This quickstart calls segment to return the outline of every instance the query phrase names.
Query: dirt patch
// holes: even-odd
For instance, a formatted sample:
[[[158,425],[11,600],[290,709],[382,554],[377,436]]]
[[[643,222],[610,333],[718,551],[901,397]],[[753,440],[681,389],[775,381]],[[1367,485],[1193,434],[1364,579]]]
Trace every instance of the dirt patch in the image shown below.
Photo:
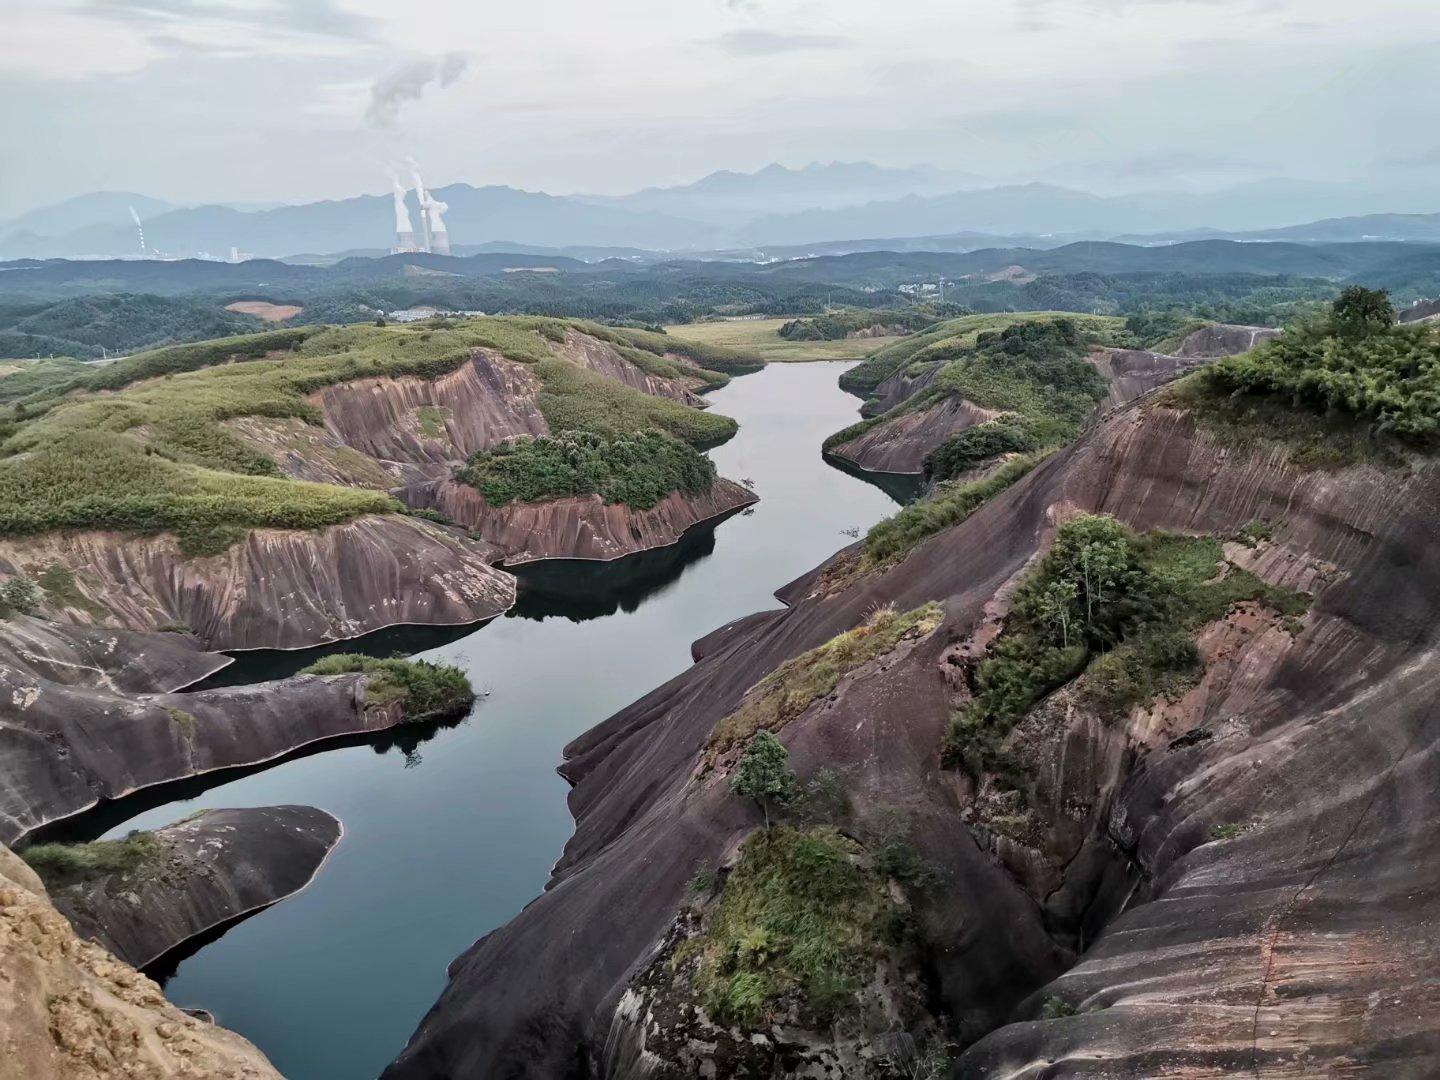
[[[225,310],[254,316],[271,323],[280,323],[292,319],[301,313],[304,308],[294,305],[280,305],[259,301],[241,301],[227,305]]]

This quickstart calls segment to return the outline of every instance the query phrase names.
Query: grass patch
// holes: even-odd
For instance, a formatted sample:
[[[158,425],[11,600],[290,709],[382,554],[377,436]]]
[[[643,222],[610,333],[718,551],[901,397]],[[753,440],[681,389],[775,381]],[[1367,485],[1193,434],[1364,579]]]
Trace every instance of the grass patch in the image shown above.
[[[584,431],[612,438],[618,438],[649,430],[658,430],[692,444],[720,441],[733,435],[739,426],[728,417],[692,408],[670,399],[648,395],[556,357],[550,357],[534,366],[544,385],[537,397],[537,405],[553,431]]]
[[[748,741],[759,730],[777,731],[805,710],[814,701],[832,693],[844,675],[867,662],[892,651],[906,635],[926,635],[938,626],[943,613],[937,604],[930,603],[902,614],[889,605],[876,610],[863,624],[779,666],[752,688],[739,708],[716,723],[706,748],[710,759]]]
[[[526,502],[575,496],[599,495],[608,503],[620,503],[647,510],[676,490],[694,498],[710,491],[716,472],[710,460],[685,443],[655,431],[613,439],[586,432],[565,432],[553,437],[523,437],[474,454],[455,478],[478,489],[492,506],[503,506],[514,500]]]
[[[327,656],[304,668],[299,673],[326,676],[362,672],[370,677],[366,693],[367,702],[383,705],[401,702],[406,721],[419,721],[454,715],[469,709],[475,696],[467,676],[458,667],[421,660],[370,657],[360,654],[346,653]]]
[[[439,438],[443,433],[445,424],[450,417],[450,411],[445,408],[426,405],[417,408],[416,413],[417,422],[422,433],[428,438]]]
[[[926,539],[961,522],[983,504],[1021,479],[1048,457],[1054,450],[1043,450],[1007,460],[984,478],[966,483],[948,482],[938,485],[928,498],[905,507],[893,516],[874,525],[865,536],[863,549],[865,565],[872,567],[897,561]]]
[[[49,843],[33,845],[20,853],[25,862],[37,873],[48,888],[58,888],[111,874],[130,872],[154,863],[163,857],[167,846],[152,833],[136,831],[123,839],[74,844]]]
[[[764,362],[805,362],[860,359],[893,342],[906,340],[900,337],[830,340],[791,340],[781,335],[782,329],[794,320],[784,318],[750,319],[752,318],[711,320],[667,326],[665,337],[691,346],[718,347],[753,356]]]
[[[1293,619],[1308,609],[1311,597],[1270,586],[1251,573],[1225,562],[1221,540],[1156,532],[1139,537],[1107,515],[1081,515],[1062,526],[1050,551],[1017,590],[1005,628],[970,675],[973,700],[955,716],[946,740],[946,756],[976,771],[1010,775],[1015,769],[999,745],[1007,734],[1042,697],[1084,672],[1077,690],[1078,702],[1106,719],[1120,719],[1134,706],[1180,690],[1199,673],[1201,661],[1192,636],[1245,601],[1260,604]]]
[[[42,571],[36,579],[36,583],[53,605],[81,610],[97,616],[105,613],[106,609],[92,601],[79,589],[74,572],[60,564],[53,564]]]
[[[884,950],[884,934],[895,906],[887,892],[885,876],[874,867],[860,846],[829,827],[803,832],[779,825],[751,836],[745,843],[703,932],[683,945],[674,962],[696,961],[694,985],[707,1010],[722,1022],[754,1027],[783,994],[798,993],[808,1013],[818,1022],[829,1022],[842,1013],[871,974],[876,959]]]

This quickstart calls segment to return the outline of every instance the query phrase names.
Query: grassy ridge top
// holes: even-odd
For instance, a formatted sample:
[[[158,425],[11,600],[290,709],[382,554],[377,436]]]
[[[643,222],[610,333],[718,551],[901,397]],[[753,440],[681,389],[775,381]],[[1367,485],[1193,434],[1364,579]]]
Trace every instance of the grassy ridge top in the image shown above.
[[[870,396],[881,383],[912,363],[942,362],[954,359],[974,346],[982,333],[1003,331],[1015,325],[1069,320],[1083,333],[1104,336],[1117,333],[1124,328],[1124,320],[1116,317],[1086,315],[1057,311],[969,315],[946,321],[923,333],[912,335],[883,348],[840,377],[841,388],[861,396]]]
[[[730,419],[637,391],[566,361],[550,345],[565,340],[566,330],[615,336],[628,349],[680,370],[660,353],[664,336],[550,319],[484,318],[454,324],[304,328],[157,350],[91,373],[61,396],[54,392],[15,407],[0,447],[0,535],[26,535],[57,529],[94,528],[176,532],[186,553],[215,552],[255,527],[320,528],[365,514],[399,510],[399,505],[382,492],[294,481],[280,476],[274,461],[229,432],[223,421],[244,416],[295,418],[317,425],[322,418],[306,396],[326,386],[367,378],[407,376],[434,379],[458,369],[480,347],[532,366],[543,386],[536,403],[554,430],[591,432],[612,438],[653,430],[694,443],[728,437],[736,428]],[[706,354],[712,364],[726,359]]]

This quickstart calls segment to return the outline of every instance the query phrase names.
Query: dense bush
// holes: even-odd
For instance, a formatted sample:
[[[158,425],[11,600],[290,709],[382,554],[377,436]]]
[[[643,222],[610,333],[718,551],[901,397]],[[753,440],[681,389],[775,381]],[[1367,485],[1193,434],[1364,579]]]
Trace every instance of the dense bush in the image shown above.
[[[649,509],[673,491],[697,498],[710,490],[716,473],[710,460],[683,442],[654,431],[616,438],[576,430],[539,438],[523,437],[477,453],[456,473],[457,479],[478,489],[492,506],[502,506],[512,501],[530,502],[574,496],[600,495],[606,502],[626,504],[639,509]]]
[[[1217,391],[1268,397],[1298,406],[1352,417],[1371,426],[1376,433],[1431,447],[1440,441],[1440,339],[1428,324],[1394,326],[1387,320],[1388,302],[1374,303],[1349,291],[1327,318],[1295,324],[1281,337],[1246,353],[1218,361],[1204,371],[1204,379]]]
[[[5,619],[15,615],[31,615],[39,606],[42,600],[42,594],[38,585],[29,578],[17,575],[13,575],[0,582],[0,619]]]
[[[370,676],[365,698],[367,702],[384,705],[400,701],[406,721],[419,721],[454,715],[465,711],[472,705],[475,695],[467,676],[458,667],[421,660],[387,659],[355,654],[332,654],[304,668],[300,673],[321,676],[360,673]]]
[[[1039,448],[1044,437],[1033,423],[1022,417],[1006,415],[988,423],[965,429],[952,436],[924,458],[924,472],[927,479],[939,482],[952,479],[1002,454],[1028,452]]]

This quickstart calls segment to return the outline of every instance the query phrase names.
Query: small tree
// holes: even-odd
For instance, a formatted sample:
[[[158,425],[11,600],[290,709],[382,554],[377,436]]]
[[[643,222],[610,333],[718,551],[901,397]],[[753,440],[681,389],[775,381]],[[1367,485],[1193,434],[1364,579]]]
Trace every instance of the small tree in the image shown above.
[[[1337,331],[1346,337],[1364,337],[1384,330],[1394,323],[1396,315],[1387,291],[1367,289],[1361,286],[1352,286],[1344,290],[1332,305],[1332,320]]]
[[[41,591],[35,583],[27,578],[17,575],[9,578],[0,584],[0,618],[6,618],[15,614],[31,614],[38,608],[42,600]]]
[[[731,787],[738,795],[754,798],[763,811],[767,832],[770,827],[770,802],[788,802],[796,791],[796,777],[789,765],[788,751],[776,736],[768,730],[761,730],[754,736],[731,779]]]

